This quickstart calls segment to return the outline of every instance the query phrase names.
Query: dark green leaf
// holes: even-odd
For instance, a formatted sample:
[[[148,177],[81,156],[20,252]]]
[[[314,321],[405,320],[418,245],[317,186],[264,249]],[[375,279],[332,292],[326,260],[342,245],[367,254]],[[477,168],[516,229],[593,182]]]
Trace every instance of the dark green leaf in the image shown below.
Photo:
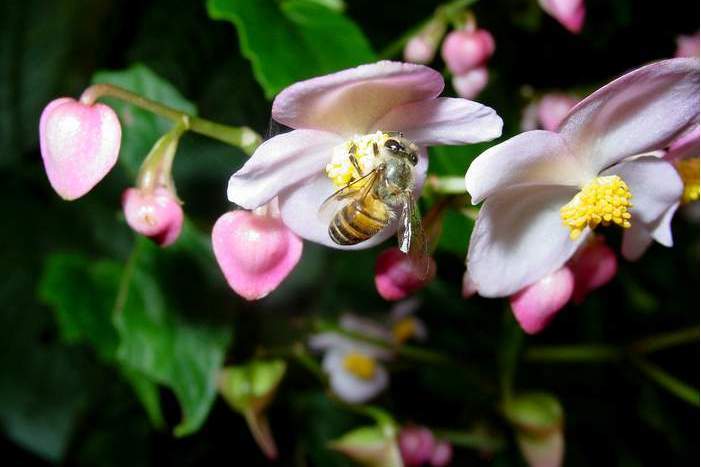
[[[237,28],[242,52],[252,63],[256,78],[264,89],[268,98],[272,98],[280,90],[296,81],[373,61],[376,57],[363,33],[356,25],[337,10],[327,7],[323,2],[308,0],[285,0],[280,2],[251,0],[208,0],[208,10],[211,18],[231,21]]]

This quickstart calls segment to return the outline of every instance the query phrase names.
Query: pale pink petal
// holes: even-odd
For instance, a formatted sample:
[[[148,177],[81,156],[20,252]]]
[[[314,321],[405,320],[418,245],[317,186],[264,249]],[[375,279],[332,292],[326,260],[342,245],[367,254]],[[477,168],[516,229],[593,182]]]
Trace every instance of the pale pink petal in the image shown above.
[[[549,324],[556,314],[570,301],[574,288],[574,276],[569,267],[565,266],[526,287],[510,298],[511,307],[517,321],[523,330],[529,334],[535,334],[540,332]]]
[[[430,68],[420,65],[386,61],[382,61],[374,64],[365,65],[296,83],[285,89],[277,96],[273,104],[272,115],[275,120],[293,128],[309,128],[330,131],[347,137],[357,134],[366,134],[376,121],[395,107],[407,103],[437,97],[443,89],[444,83],[441,74]]]
[[[111,108],[104,104],[87,105],[70,98],[59,98],[48,104],[42,113],[39,127],[41,152],[46,173],[53,188],[65,200],[74,200],[86,194],[110,171],[117,161],[121,142],[121,127],[117,116]]]
[[[489,196],[507,188],[524,185],[564,185],[577,186],[587,182],[596,175],[582,170],[579,162],[571,153],[561,137],[556,133],[538,130],[520,134],[487,150],[475,159],[468,169],[465,177],[467,190],[471,196],[473,204],[477,204]]]
[[[217,220],[212,230],[212,244],[216,259],[230,287],[237,293],[248,300],[255,300],[266,296],[280,284],[294,268],[302,255],[303,242],[277,218],[267,215],[259,215],[246,211],[240,210],[226,213]]]
[[[588,229],[575,241],[570,239],[568,228],[563,225],[559,211],[577,192],[577,188],[554,186],[529,186],[508,189],[489,197],[481,208],[471,239],[468,254],[467,265],[471,279],[476,285],[479,294],[486,297],[498,297],[511,295],[562,267],[588,235]]]
[[[627,229],[624,233],[621,252],[622,252],[623,257],[630,261],[636,261],[644,254],[652,243],[653,239],[648,230],[644,225],[637,225],[633,224],[631,228]]]
[[[374,128],[386,131],[401,131],[406,138],[420,145],[458,145],[492,140],[500,136],[503,124],[502,120],[494,110],[476,102],[458,98],[439,98],[405,104],[394,108],[374,124]]]
[[[526,433],[517,433],[517,442],[522,453],[529,467],[562,467],[564,459],[565,443],[563,430],[560,428],[540,436],[536,436]]]
[[[637,69],[606,85],[575,106],[560,127],[560,133],[568,142],[573,153],[596,173],[628,157],[664,148],[681,136],[699,126],[699,60],[683,58],[661,61]]]
[[[689,35],[679,35],[676,40],[677,46],[675,53],[675,57],[692,57],[699,58],[700,43],[700,39],[698,31],[697,33]]]
[[[583,26],[586,14],[586,9],[584,0],[538,0],[544,11],[553,17],[572,33],[576,34],[580,33]]]
[[[631,200],[633,206],[630,210],[632,216],[631,224],[641,223],[647,225],[657,222],[670,208],[678,203],[681,197],[683,189],[683,184],[677,172],[671,164],[654,156],[645,156],[631,160],[622,162],[603,172],[602,175],[618,175],[628,186],[630,191],[633,196]]]
[[[664,157],[666,160],[673,161],[681,159],[694,158],[699,158],[700,154],[700,139],[701,135],[699,126],[694,130],[675,141],[670,147]]]
[[[134,188],[129,188],[123,194],[122,201],[125,218],[129,226],[135,231],[151,239],[160,246],[165,247],[175,242],[179,236],[183,225],[183,211],[179,202],[170,190],[163,188],[158,188],[152,192],[147,192]]]
[[[315,130],[295,130],[288,133],[278,135],[264,142],[235,174],[230,178],[227,192],[229,201],[247,209],[254,209],[270,201],[281,191],[304,180],[321,174],[331,157],[333,147],[343,141],[338,136],[331,133]]]
[[[462,284],[462,288],[461,293],[463,298],[466,299],[471,298],[477,291],[477,286],[471,278],[467,267],[463,275]]]
[[[282,218],[286,225],[302,238],[331,247],[341,249],[365,249],[379,244],[396,234],[396,223],[391,224],[386,228],[368,240],[353,246],[342,246],[335,243],[329,236],[328,231],[329,221],[320,217],[318,213],[322,203],[338,189],[324,173],[318,175],[304,182],[291,187],[279,194],[280,209]],[[416,180],[415,196],[419,195],[425,181],[428,162],[426,151],[422,149],[420,153],[419,162],[415,168]]]

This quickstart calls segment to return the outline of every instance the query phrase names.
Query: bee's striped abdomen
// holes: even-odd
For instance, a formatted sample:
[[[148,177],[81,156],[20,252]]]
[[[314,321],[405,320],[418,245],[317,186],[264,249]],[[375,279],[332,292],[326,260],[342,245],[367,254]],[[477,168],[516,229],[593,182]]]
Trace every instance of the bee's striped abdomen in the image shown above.
[[[367,240],[376,234],[386,226],[389,220],[389,213],[386,207],[382,203],[370,196],[361,201],[354,201],[348,204],[335,215],[329,226],[329,234],[332,240],[338,244],[343,245],[354,245],[363,241]]]

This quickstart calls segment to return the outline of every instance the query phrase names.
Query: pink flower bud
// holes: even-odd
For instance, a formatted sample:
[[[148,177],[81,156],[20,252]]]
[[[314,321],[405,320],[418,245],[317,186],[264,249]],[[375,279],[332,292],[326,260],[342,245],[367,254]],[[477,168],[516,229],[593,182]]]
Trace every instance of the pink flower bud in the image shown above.
[[[444,40],[442,47],[442,56],[446,64],[451,72],[456,75],[463,75],[472,70],[483,65],[494,52],[495,48],[495,43],[491,34],[487,31],[483,29],[478,29],[473,31],[465,30],[456,30],[449,33]]]
[[[430,465],[433,467],[444,467],[450,464],[452,460],[453,455],[453,451],[452,446],[448,441],[442,441],[437,443],[430,459]]]
[[[435,450],[435,441],[433,435],[430,430],[424,427],[413,426],[409,426],[402,429],[399,435],[398,441],[399,447],[404,464],[408,467],[420,466],[430,461]]]
[[[45,169],[51,185],[60,196],[67,200],[74,200],[86,194],[108,173],[117,161],[121,140],[121,127],[117,116],[111,108],[101,103],[87,105],[70,98],[59,98],[49,103],[42,112],[39,128],[41,152]]]
[[[565,306],[572,296],[574,285],[574,276],[569,267],[563,267],[511,296],[510,300],[512,310],[516,319],[524,331],[529,334],[535,334],[543,330],[553,318],[557,312]]]
[[[697,33],[689,35],[679,35],[676,40],[677,44],[677,48],[675,53],[675,57],[699,57],[700,43],[700,39],[698,31]]]
[[[283,281],[296,265],[302,254],[303,242],[276,215],[238,210],[223,214],[214,225],[212,233],[212,242],[216,259],[230,287],[238,294],[248,300],[255,300],[265,297]]]
[[[586,14],[584,0],[538,0],[541,6],[545,12],[553,17],[572,33],[577,34],[580,32],[583,26]]]
[[[436,264],[433,258],[429,258],[429,270],[427,275],[423,277],[417,272],[416,268],[409,257],[402,252],[399,248],[391,248],[382,252],[377,259],[375,271],[375,283],[378,293],[386,300],[394,301],[403,299],[422,288],[432,280],[435,275]]]
[[[559,126],[562,121],[567,115],[572,107],[577,104],[578,100],[571,96],[559,93],[552,93],[544,95],[538,104],[538,117],[541,124],[542,128],[548,131],[555,131]]]
[[[570,263],[570,267],[574,273],[575,284],[573,295],[573,301],[580,304],[590,292],[608,283],[615,277],[617,270],[617,259],[613,250],[601,240],[595,240],[580,250]]]
[[[123,209],[127,223],[135,231],[151,239],[160,246],[165,247],[175,242],[180,234],[183,222],[183,212],[180,204],[172,192],[164,188],[158,188],[153,191],[146,191],[136,188],[129,188],[124,193],[122,199]]]
[[[454,88],[459,96],[467,99],[471,99],[477,96],[487,85],[489,77],[488,71],[486,67],[481,67],[472,70],[463,75],[453,77],[452,82]]]
[[[427,64],[434,60],[436,49],[435,45],[431,44],[424,36],[415,36],[408,41],[404,49],[404,57],[405,61],[421,64]]]

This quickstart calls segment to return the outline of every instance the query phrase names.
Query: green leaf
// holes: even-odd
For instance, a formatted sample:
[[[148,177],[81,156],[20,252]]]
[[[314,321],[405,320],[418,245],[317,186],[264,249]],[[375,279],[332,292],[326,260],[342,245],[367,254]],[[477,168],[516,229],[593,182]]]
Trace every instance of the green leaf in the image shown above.
[[[494,143],[485,142],[477,144],[461,146],[435,146],[430,148],[429,173],[445,176],[464,176],[471,162],[480,154]]]
[[[122,141],[119,160],[131,176],[136,176],[142,162],[149,152],[151,148],[161,136],[172,128],[173,124],[168,120],[131,105],[115,99],[104,99],[118,114],[122,127]],[[196,115],[196,107],[182,96],[171,84],[160,77],[148,68],[140,64],[136,64],[127,69],[119,71],[105,71],[97,72],[92,79],[92,83],[105,83],[118,86],[192,115]]]
[[[231,338],[231,328],[199,322],[184,317],[165,297],[155,277],[150,260],[157,250],[148,240],[140,239],[137,255],[133,264],[126,269],[123,284],[127,291],[123,305],[115,310],[114,320],[120,339],[117,355],[118,360],[128,368],[139,371],[150,379],[171,389],[178,399],[183,413],[181,422],[175,429],[176,436],[183,436],[193,433],[201,426],[209,412],[216,396],[216,378]]]
[[[467,253],[468,244],[474,225],[474,221],[463,213],[452,209],[446,211],[444,215],[442,231],[437,248],[454,254],[460,257],[465,257]]]
[[[267,97],[271,98],[285,87],[297,81],[374,61],[376,57],[367,39],[357,25],[334,8],[329,8],[325,2],[309,0],[284,0],[279,2],[254,0],[208,0],[208,14],[213,18],[232,22],[238,30],[242,54],[251,61],[256,78],[263,88]]]
[[[74,254],[55,254],[48,258],[39,287],[39,295],[42,300],[53,307],[62,338],[69,343],[88,343],[94,347],[101,359],[108,362],[112,361],[116,352],[118,336],[111,322],[111,314],[121,270],[117,264],[105,261],[90,263],[85,257]]]

